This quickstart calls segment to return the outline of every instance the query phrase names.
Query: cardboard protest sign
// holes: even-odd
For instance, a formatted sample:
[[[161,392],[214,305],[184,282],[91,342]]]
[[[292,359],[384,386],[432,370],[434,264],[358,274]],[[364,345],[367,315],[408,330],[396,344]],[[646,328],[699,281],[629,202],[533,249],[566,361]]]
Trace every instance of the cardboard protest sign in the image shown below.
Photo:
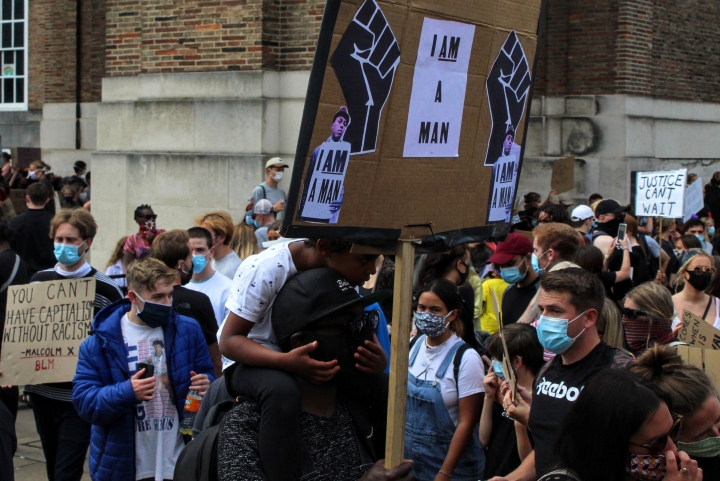
[[[527,125],[527,108],[531,95],[542,0],[528,0],[520,4],[513,0],[430,1],[366,0],[328,0],[324,13],[297,146],[294,171],[286,205],[285,237],[337,237],[360,243],[433,238],[441,248],[461,239],[465,242],[503,235],[509,227],[487,224],[509,222],[522,166],[522,153]],[[345,161],[334,167],[337,151]],[[332,163],[326,160],[332,150]]]
[[[635,216],[643,216],[674,218],[681,217],[684,212],[684,197],[687,174],[687,169],[681,169],[676,171],[644,172],[637,172],[636,189],[636,203]]]
[[[499,302],[495,291],[491,290],[494,311],[498,322],[499,331],[499,335],[501,339],[503,349],[502,370],[505,380],[507,380],[511,390],[511,400],[514,402],[516,398],[517,390],[517,376],[511,361],[508,350],[504,332],[504,325],[502,319],[502,314],[499,307]]]
[[[686,222],[695,214],[704,208],[704,202],[702,178],[697,178],[693,183],[685,189],[685,200],[683,221]]]
[[[95,279],[91,277],[36,283],[9,287],[0,366],[3,373],[3,383],[18,385],[71,381],[75,373],[79,347],[88,335],[91,327],[95,294]]]
[[[720,388],[720,351],[712,350],[700,349],[688,346],[678,345],[676,349],[678,353],[686,364],[692,365],[698,367],[706,373],[715,387],[716,390]]]
[[[678,340],[698,348],[720,350],[720,330],[716,329],[710,324],[686,310],[683,312],[682,327],[677,336]]]
[[[554,162],[552,167],[551,190],[554,190],[558,194],[570,191],[575,187],[574,182],[575,156],[571,156]]]

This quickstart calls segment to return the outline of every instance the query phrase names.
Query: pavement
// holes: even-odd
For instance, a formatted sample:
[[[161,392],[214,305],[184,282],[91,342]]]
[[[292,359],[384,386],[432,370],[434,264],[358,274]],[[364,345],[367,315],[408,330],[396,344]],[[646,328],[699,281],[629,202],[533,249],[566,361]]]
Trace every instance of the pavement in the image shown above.
[[[37,432],[35,424],[32,410],[26,403],[20,402],[16,425],[16,433],[18,444],[17,450],[14,457],[15,477],[15,481],[43,481],[48,479],[47,477],[45,459],[42,449],[40,438]],[[91,481],[89,473],[88,464],[86,459],[82,481]]]

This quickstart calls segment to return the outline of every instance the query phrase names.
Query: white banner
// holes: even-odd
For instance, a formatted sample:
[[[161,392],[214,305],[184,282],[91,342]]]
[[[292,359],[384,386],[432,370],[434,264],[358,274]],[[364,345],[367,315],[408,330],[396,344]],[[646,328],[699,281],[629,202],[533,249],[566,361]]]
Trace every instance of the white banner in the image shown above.
[[[306,197],[302,200],[303,204],[300,213],[300,219],[305,221],[323,223],[331,223],[332,218],[337,223],[339,205],[332,206],[333,202],[337,204],[342,202],[342,198],[344,180],[350,158],[351,144],[343,141],[337,142],[328,141],[322,144],[317,151],[317,155],[313,154],[312,170],[307,173],[309,180],[307,184]]]
[[[693,214],[696,214],[703,209],[704,205],[702,178],[697,178],[685,191],[685,197],[684,222],[686,222],[691,218]]]
[[[475,26],[456,22],[425,18],[423,24],[415,67],[413,81],[403,157],[457,157],[459,144],[467,80],[467,73],[475,30]]]
[[[513,206],[512,202],[517,172],[517,160],[519,153],[511,152],[508,156],[504,156],[499,158],[493,167],[493,190],[488,207],[488,222],[505,221],[509,223]]]
[[[677,218],[684,215],[684,199],[687,174],[687,169],[682,169],[675,171],[645,172],[638,172],[636,179],[636,201],[635,216]]]

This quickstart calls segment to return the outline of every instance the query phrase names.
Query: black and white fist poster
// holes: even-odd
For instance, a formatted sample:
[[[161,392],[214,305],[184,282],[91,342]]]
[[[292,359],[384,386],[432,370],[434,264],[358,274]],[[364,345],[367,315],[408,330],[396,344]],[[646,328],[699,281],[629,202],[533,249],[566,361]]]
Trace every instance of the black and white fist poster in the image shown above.
[[[366,0],[357,12],[341,39],[331,59],[331,64],[337,77],[349,110],[353,115],[353,122],[348,127],[345,138],[352,146],[351,154],[363,154],[375,151],[382,112],[390,93],[397,68],[400,62],[400,50],[396,39],[385,16],[375,0]]]
[[[459,145],[467,82],[467,75],[475,29],[475,25],[424,18],[414,73],[403,155],[405,157],[457,157]]]

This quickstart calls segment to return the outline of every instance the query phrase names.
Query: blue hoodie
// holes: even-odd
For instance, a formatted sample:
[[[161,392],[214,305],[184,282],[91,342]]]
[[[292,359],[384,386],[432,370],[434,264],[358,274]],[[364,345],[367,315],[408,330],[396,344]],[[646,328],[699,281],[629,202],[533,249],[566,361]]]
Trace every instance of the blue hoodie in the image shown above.
[[[81,417],[92,425],[89,467],[91,478],[95,481],[135,481],[135,441],[134,418],[138,401],[132,389],[127,359],[128,355],[122,335],[121,319],[131,308],[130,300],[122,299],[101,310],[94,319],[91,334],[81,345],[76,372],[73,382],[73,405]],[[184,406],[190,383],[190,371],[208,375],[210,382],[214,380],[212,363],[200,326],[193,319],[180,315],[173,311],[168,322],[163,328],[168,374],[180,421],[184,419]]]

